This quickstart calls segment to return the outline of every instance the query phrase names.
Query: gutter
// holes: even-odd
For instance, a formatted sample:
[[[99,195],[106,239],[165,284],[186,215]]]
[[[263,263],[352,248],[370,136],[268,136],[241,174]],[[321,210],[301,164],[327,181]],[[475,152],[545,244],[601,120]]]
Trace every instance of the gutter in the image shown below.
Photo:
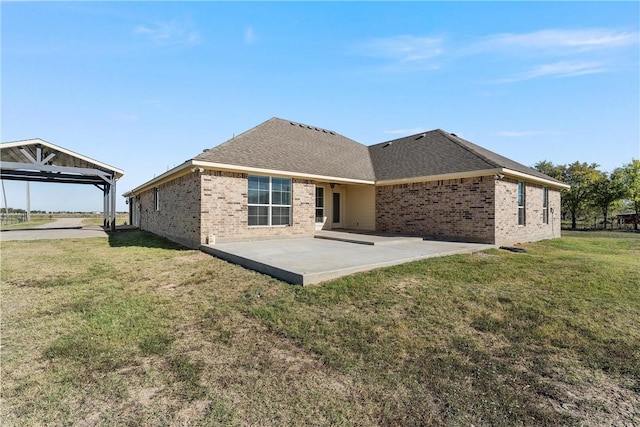
[[[379,186],[403,184],[422,182],[445,180],[489,176],[493,176],[497,179],[507,176],[541,184],[561,190],[567,189],[571,186],[551,179],[547,179],[501,167],[499,168],[451,173],[416,177],[385,180],[376,181],[374,185]]]
[[[191,159],[178,166],[123,194],[123,196],[129,198],[145,190],[194,171],[193,168],[197,168],[209,170],[217,170],[233,172],[250,173],[261,175],[266,175],[280,177],[287,177],[307,179],[318,181],[329,182],[339,184],[375,185],[375,181],[338,177],[320,175],[278,170],[259,168],[202,161]]]

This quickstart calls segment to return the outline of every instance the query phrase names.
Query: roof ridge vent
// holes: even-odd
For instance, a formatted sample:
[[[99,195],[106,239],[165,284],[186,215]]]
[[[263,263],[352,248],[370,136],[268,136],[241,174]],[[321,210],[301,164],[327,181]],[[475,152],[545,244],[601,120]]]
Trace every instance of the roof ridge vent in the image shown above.
[[[317,127],[300,123],[295,122],[293,121],[289,121],[290,125],[295,126],[297,126],[304,129],[305,128],[310,130],[314,130],[318,132],[327,133],[332,135],[336,135],[337,134],[333,131],[322,128]]]

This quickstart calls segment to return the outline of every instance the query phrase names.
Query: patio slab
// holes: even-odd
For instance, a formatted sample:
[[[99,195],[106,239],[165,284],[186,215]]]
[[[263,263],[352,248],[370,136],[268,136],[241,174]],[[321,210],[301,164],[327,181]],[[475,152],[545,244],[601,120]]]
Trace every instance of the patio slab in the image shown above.
[[[213,245],[201,245],[201,250],[217,257],[293,284],[306,285],[319,283],[354,273],[405,263],[426,258],[474,252],[494,247],[494,245],[456,242],[433,241],[416,238],[405,239],[400,236],[381,236],[351,235],[335,232],[346,240],[328,240],[326,236],[321,238],[302,238],[220,243]],[[369,239],[374,243],[363,243]],[[361,240],[355,242],[349,240]]]

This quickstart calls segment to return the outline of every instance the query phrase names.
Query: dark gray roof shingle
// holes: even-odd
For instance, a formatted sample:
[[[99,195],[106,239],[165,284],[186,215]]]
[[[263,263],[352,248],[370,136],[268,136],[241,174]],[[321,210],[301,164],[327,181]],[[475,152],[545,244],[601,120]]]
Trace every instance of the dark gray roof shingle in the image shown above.
[[[276,170],[368,181],[374,181],[375,177],[367,146],[361,144],[332,131],[277,118],[271,118],[265,122],[197,156],[193,160],[199,160],[241,166]]]
[[[502,156],[447,132],[439,129],[421,133],[374,145],[369,147],[371,157],[376,175],[376,180],[380,181],[411,178],[501,168],[509,169],[537,177],[560,182],[533,169]]]
[[[271,119],[195,157],[194,160],[198,160],[232,165],[317,175],[329,177],[370,181],[396,180],[492,169],[504,168],[556,182],[560,182],[537,171],[440,129],[408,136],[374,145],[368,147],[332,131],[277,118]]]

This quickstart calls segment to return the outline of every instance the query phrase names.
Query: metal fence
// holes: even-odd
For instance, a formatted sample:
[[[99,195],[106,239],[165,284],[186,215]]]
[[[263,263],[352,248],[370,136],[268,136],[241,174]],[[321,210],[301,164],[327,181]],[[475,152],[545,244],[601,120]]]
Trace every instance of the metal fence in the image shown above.
[[[27,212],[19,213],[6,213],[2,212],[0,215],[0,225],[4,226],[5,225],[9,225],[24,222],[27,220]]]

